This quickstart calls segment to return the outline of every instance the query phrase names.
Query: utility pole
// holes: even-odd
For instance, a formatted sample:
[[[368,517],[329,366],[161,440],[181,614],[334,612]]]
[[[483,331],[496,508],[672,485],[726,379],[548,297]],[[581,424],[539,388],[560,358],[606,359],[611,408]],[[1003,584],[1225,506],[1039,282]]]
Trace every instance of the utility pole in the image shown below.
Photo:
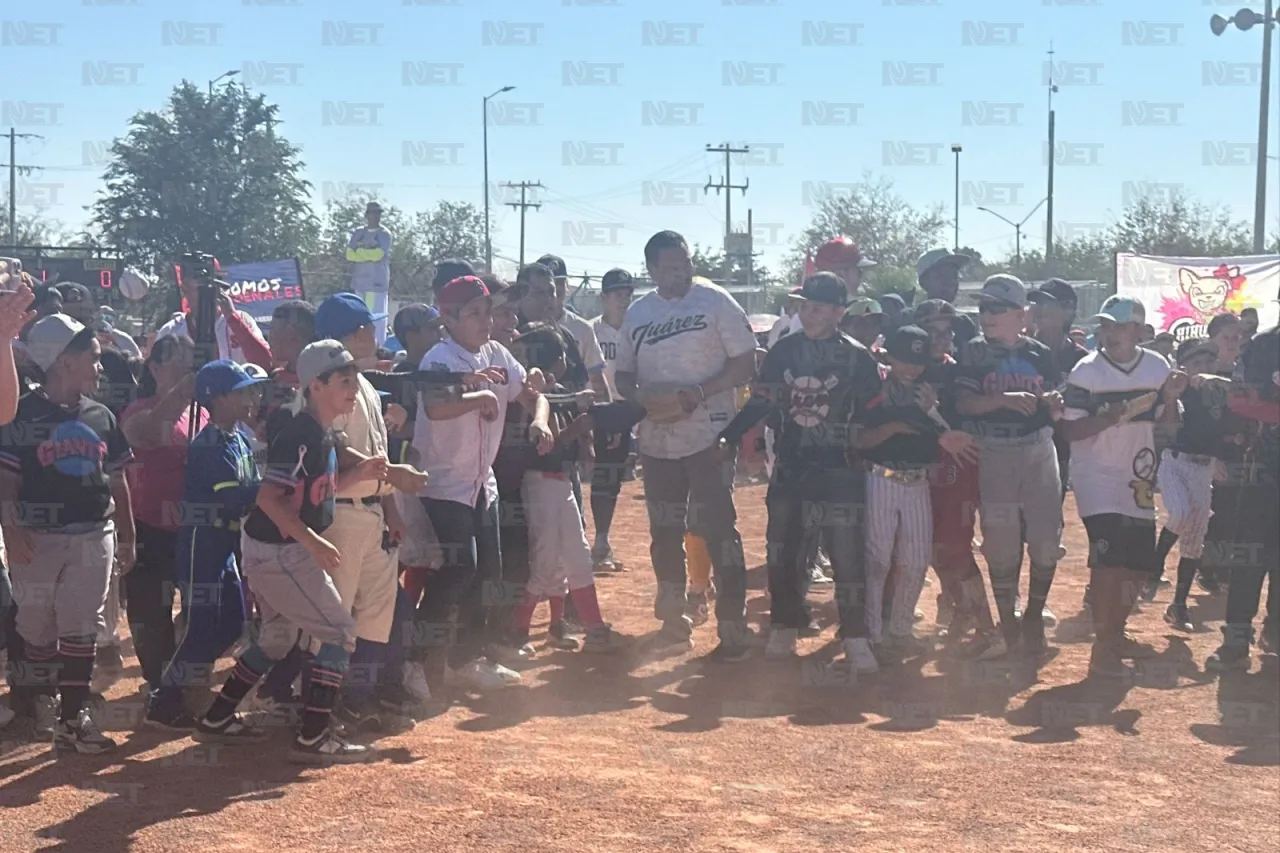
[[[40,135],[28,133],[17,133],[15,128],[11,127],[7,135],[9,139],[9,192],[8,205],[9,227],[9,242],[11,247],[17,247],[16,213],[16,177],[19,170],[26,172],[38,168],[30,166],[20,166],[16,164],[16,142],[17,138],[30,139],[44,139]]]
[[[748,289],[748,296],[753,285],[754,248],[753,241],[749,243],[749,250],[746,256],[746,285]],[[753,227],[753,211],[749,207],[747,217],[747,232],[749,238],[754,234]]]
[[[1053,230],[1054,174],[1056,155],[1055,128],[1055,115],[1052,102],[1054,93],[1059,89],[1054,82],[1053,45],[1051,41],[1049,51],[1048,108],[1048,160],[1046,224],[1045,263],[1048,268],[1052,258],[1054,237]]]
[[[728,251],[727,238],[732,232],[731,207],[731,191],[736,189],[742,191],[744,195],[749,187],[749,179],[744,181],[743,185],[735,185],[731,183],[731,155],[737,153],[749,153],[749,147],[733,148],[728,142],[720,146],[706,145],[705,150],[709,153],[723,153],[725,157],[725,172],[721,182],[716,184],[712,184],[710,175],[704,189],[704,194],[714,188],[718,195],[721,190],[725,190],[725,224],[726,244],[724,248],[724,286],[729,287],[731,278],[731,261]]]
[[[505,182],[503,186],[511,188],[519,188],[521,192],[521,200],[517,203],[507,203],[507,206],[520,210],[520,231],[519,264],[523,268],[525,252],[525,215],[528,208],[540,209],[542,203],[531,203],[526,201],[526,194],[528,189],[544,187],[540,182],[522,181],[518,183]]]

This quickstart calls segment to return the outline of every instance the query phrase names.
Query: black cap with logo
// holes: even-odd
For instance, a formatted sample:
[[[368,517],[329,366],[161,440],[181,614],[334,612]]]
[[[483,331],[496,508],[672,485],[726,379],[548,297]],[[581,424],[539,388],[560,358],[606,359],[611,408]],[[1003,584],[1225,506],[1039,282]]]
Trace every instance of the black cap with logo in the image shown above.
[[[885,350],[890,358],[912,365],[926,366],[931,362],[932,346],[931,338],[928,332],[918,326],[908,325],[897,328],[888,334],[885,341]]]

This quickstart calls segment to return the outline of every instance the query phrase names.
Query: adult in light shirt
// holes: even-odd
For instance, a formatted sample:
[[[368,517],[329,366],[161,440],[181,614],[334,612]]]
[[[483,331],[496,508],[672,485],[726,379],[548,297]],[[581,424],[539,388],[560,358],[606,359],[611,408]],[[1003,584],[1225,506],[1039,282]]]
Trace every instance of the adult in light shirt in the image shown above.
[[[837,275],[844,281],[849,300],[856,298],[865,270],[879,265],[876,261],[863,256],[858,246],[848,237],[840,236],[831,239],[820,248],[814,258],[815,272],[830,271]],[[798,313],[791,318],[786,334],[801,332],[803,328]]]
[[[382,208],[378,202],[370,201],[366,207],[364,225],[355,229],[350,236],[345,258],[352,263],[351,289],[364,300],[373,314],[379,315],[374,324],[376,340],[380,342],[386,339],[386,315],[388,308],[390,273],[389,261],[393,239],[391,232],[381,224]]]
[[[720,643],[711,660],[736,661],[746,657],[751,638],[745,619],[746,567],[732,495],[735,464],[716,450],[717,439],[736,411],[736,390],[754,379],[756,340],[743,309],[722,287],[694,282],[692,260],[686,240],[671,230],[655,234],[645,246],[646,266],[656,288],[632,304],[625,317],[615,379],[621,396],[639,402],[649,414],[638,426],[638,442],[645,473],[644,484],[652,541],[650,554],[659,585],[654,615],[664,624],[656,644],[665,652],[691,649],[692,624],[687,615],[687,579],[683,536],[688,528],[706,542],[715,567],[718,586],[716,613]]]
[[[217,359],[230,360],[238,364],[256,364],[269,371],[272,366],[271,352],[255,320],[246,312],[236,309],[227,291],[219,288],[215,296],[215,308],[217,315],[214,326],[214,335],[217,348]],[[195,340],[195,331],[198,327],[199,285],[206,280],[196,276],[185,276],[178,285],[187,308],[187,313],[176,315],[156,332],[156,339],[168,336],[184,336]]]

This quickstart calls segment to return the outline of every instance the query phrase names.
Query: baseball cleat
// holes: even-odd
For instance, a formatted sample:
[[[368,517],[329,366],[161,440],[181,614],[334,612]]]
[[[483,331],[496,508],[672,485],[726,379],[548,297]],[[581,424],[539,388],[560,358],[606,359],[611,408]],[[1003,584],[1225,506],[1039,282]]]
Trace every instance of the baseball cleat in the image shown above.
[[[332,731],[327,730],[318,737],[308,741],[299,736],[293,741],[289,754],[289,760],[293,763],[321,766],[336,764],[350,764],[367,762],[375,755],[374,750],[369,746],[350,743]]]

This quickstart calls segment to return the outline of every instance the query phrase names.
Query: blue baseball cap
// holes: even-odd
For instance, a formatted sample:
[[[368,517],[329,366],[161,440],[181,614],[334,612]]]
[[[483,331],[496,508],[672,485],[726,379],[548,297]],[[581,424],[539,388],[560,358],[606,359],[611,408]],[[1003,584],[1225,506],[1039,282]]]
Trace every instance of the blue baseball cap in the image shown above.
[[[375,321],[386,318],[386,313],[374,314],[362,298],[354,293],[344,292],[329,297],[318,306],[315,313],[314,328],[318,338],[340,340],[366,325],[372,325]]]
[[[1140,301],[1131,297],[1122,296],[1117,294],[1109,297],[1104,301],[1098,313],[1093,318],[1097,320],[1107,320],[1118,323],[1130,323],[1145,324],[1146,320],[1144,307]]]
[[[200,404],[208,406],[214,398],[240,390],[251,386],[269,381],[265,378],[258,378],[252,375],[241,366],[229,360],[218,360],[208,363],[200,368],[196,376],[195,398]]]

